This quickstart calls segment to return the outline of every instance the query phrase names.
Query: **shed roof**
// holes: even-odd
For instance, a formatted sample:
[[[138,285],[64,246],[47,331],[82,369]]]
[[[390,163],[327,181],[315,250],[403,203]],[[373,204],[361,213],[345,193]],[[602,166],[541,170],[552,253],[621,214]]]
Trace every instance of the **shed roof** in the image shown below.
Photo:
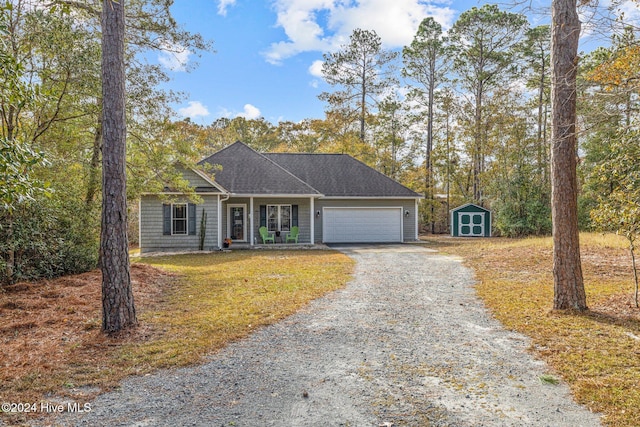
[[[455,208],[451,209],[451,212],[454,212],[465,209],[466,211],[467,209],[474,210],[479,210],[490,213],[490,210],[476,204],[471,203],[467,203],[465,204]]]

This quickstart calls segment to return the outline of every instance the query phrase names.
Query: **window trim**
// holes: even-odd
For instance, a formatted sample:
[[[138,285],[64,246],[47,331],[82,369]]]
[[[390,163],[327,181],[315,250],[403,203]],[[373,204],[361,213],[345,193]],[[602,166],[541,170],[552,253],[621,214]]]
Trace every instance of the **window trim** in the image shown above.
[[[287,232],[290,231],[292,226],[293,220],[292,216],[293,212],[292,204],[266,204],[266,226],[269,232],[282,232],[282,207],[289,207],[289,229],[283,231]],[[269,217],[270,207],[277,207],[277,229],[273,230],[269,229]]]
[[[171,236],[189,236],[189,226],[188,222],[189,220],[188,203],[171,203]],[[184,218],[175,218],[174,215],[176,206],[183,206],[185,214]],[[181,233],[176,233],[175,230],[176,229],[175,225],[175,221],[184,221],[185,226],[184,227],[185,232]]]

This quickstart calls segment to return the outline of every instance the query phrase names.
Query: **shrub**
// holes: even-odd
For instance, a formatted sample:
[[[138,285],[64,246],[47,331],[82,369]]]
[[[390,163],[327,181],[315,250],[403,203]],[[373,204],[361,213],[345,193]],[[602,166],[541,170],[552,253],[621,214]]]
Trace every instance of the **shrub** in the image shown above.
[[[0,282],[5,283],[18,280],[32,280],[42,278],[50,278],[66,274],[78,273],[92,269],[97,265],[99,242],[99,222],[94,213],[88,212],[84,204],[77,202],[62,202],[51,199],[40,199],[30,203],[21,205],[10,214],[6,211],[0,211]],[[13,274],[10,274],[9,265],[13,252]]]

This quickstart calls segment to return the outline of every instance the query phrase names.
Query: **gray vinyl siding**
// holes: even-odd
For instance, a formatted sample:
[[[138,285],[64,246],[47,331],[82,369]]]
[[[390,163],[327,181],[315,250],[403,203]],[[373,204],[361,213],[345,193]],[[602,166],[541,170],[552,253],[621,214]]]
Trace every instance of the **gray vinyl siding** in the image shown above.
[[[298,243],[310,243],[310,198],[271,198],[255,197],[253,203],[253,210],[254,226],[253,230],[254,242],[258,244],[262,243],[259,233],[260,221],[260,205],[298,205],[298,218],[299,234]],[[222,235],[224,239],[228,234],[228,205],[245,204],[248,212],[250,208],[250,199],[246,198],[234,197],[224,202],[222,212]],[[250,230],[251,219],[247,215],[247,243],[251,235]]]
[[[218,210],[218,196],[212,195],[201,195],[203,203],[196,205],[196,235],[163,235],[163,202],[159,197],[151,195],[143,195],[140,201],[140,245],[141,253],[175,251],[194,251],[199,249],[200,238],[203,209],[207,212],[206,231],[204,249],[209,250],[218,249]],[[189,200],[177,198],[173,203],[187,203]]]
[[[178,166],[177,169],[182,175],[183,178],[188,181],[191,187],[198,188],[209,188],[213,191],[220,191],[216,189],[208,182],[192,170]]]
[[[403,241],[415,241],[416,231],[416,214],[415,199],[317,199],[315,203],[315,211],[319,210],[321,214],[320,218],[315,218],[315,242],[319,243],[323,241],[322,218],[322,211],[324,207],[402,207],[403,231]],[[405,216],[404,212],[409,210],[409,217]]]

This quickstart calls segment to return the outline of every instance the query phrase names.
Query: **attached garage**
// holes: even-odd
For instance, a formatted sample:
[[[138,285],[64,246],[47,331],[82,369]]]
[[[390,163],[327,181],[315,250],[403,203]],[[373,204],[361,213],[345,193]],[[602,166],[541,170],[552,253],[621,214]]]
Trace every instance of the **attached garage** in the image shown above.
[[[323,243],[364,243],[403,242],[403,226],[402,207],[324,207],[323,212]]]

